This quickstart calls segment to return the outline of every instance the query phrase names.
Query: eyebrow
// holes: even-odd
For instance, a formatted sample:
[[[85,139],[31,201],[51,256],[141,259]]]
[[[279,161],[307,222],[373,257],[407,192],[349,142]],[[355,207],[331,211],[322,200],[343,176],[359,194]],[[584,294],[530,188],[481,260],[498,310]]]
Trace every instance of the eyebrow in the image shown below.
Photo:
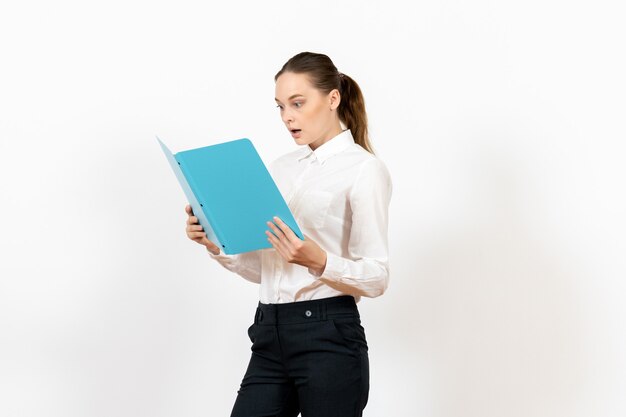
[[[305,97],[301,94],[295,94],[291,96],[287,99],[290,100],[296,97],[300,96]],[[276,98],[275,99],[275,100],[276,101],[281,101]]]

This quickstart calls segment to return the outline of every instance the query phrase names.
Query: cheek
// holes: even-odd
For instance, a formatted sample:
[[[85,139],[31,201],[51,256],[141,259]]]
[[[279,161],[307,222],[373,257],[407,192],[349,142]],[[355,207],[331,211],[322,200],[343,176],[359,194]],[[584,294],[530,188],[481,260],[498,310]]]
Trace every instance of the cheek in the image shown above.
[[[307,121],[310,124],[314,125],[319,124],[323,124],[326,115],[324,111],[324,107],[320,105],[312,107],[302,114],[303,119]]]

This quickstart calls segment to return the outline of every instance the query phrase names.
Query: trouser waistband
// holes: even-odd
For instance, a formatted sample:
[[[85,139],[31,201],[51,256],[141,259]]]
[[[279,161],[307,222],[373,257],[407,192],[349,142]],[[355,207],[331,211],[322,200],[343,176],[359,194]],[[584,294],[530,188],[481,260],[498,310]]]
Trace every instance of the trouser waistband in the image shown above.
[[[264,325],[293,324],[324,320],[329,318],[346,317],[360,317],[359,312],[354,297],[350,295],[339,296],[319,299],[285,303],[270,304],[266,304],[259,302],[256,311],[254,323]]]

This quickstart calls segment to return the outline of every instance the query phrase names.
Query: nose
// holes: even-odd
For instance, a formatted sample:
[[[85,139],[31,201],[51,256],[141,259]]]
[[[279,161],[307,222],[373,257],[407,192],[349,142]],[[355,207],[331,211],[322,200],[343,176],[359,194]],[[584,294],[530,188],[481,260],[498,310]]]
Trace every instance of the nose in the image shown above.
[[[281,117],[284,123],[287,124],[294,121],[292,113],[286,108],[287,109],[284,109],[281,115]]]

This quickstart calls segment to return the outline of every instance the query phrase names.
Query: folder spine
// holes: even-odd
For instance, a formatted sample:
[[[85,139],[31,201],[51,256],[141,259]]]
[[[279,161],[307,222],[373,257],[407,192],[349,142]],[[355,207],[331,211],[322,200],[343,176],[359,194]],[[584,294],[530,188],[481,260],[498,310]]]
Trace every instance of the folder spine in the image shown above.
[[[176,160],[192,191],[201,206],[201,208],[209,223],[219,242],[212,242],[216,244],[221,245],[221,249],[225,252],[227,245],[221,232],[217,226],[217,223],[214,219],[208,205],[205,207],[204,203],[206,202],[204,196],[200,191],[200,189],[194,181],[193,176],[188,171],[183,156],[176,154]]]

